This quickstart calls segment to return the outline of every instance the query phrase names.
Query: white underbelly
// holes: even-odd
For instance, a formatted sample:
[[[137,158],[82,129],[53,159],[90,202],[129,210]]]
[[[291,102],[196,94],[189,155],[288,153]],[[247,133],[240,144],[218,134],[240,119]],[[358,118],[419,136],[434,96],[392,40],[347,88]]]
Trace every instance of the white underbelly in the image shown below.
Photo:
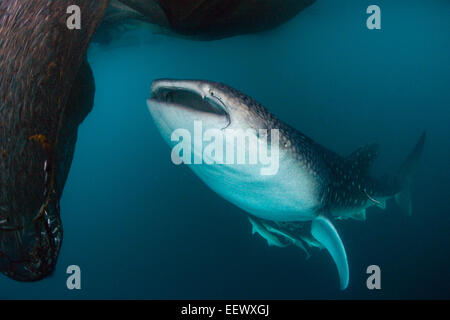
[[[316,210],[319,204],[315,195],[315,185],[310,177],[306,174],[296,165],[285,159],[280,158],[280,164],[278,172],[274,175],[261,175],[259,165],[227,165],[223,164],[205,165],[190,165],[191,169],[213,190],[220,195],[245,211],[260,218],[276,221],[308,221],[314,219],[317,215]]]

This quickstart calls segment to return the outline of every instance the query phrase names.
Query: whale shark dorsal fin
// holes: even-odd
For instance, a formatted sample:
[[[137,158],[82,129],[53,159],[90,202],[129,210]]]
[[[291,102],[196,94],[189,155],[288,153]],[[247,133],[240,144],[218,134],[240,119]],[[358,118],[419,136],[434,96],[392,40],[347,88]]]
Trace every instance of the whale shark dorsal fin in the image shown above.
[[[346,158],[347,164],[351,167],[353,172],[360,172],[361,176],[365,176],[368,172],[372,164],[377,157],[379,152],[379,145],[375,143],[369,144],[361,147],[356,150]]]
[[[320,216],[312,221],[311,230],[312,235],[322,246],[326,248],[332,257],[337,267],[340,280],[340,287],[342,291],[347,288],[349,281],[349,270],[347,258],[345,249],[341,240],[335,228],[329,220],[322,216]]]

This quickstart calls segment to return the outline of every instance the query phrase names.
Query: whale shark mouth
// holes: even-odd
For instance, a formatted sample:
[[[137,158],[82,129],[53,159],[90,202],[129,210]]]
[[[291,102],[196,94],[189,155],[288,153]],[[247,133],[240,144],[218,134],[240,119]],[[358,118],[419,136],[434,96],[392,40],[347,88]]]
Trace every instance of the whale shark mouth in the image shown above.
[[[213,114],[219,116],[224,116],[229,117],[226,105],[220,98],[212,93],[212,91],[206,90],[195,83],[196,82],[188,81],[156,80],[152,84],[150,101],[157,102],[161,104],[174,106],[180,108],[182,108],[189,112],[195,112]]]

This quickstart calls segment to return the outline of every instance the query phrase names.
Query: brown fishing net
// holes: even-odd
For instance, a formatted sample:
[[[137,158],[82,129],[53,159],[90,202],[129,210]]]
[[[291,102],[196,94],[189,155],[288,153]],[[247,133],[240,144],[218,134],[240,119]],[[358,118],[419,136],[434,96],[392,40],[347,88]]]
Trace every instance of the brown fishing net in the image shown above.
[[[59,200],[72,159],[77,127],[92,106],[93,88],[92,74],[85,60],[86,51],[92,36],[108,4],[109,0],[60,0],[56,1],[38,0],[2,0],[0,4],[0,271],[17,280],[28,281],[41,279],[53,271],[62,241],[62,228],[59,213]],[[66,9],[71,5],[77,5],[81,8],[82,30],[69,30],[66,23],[69,16]]]

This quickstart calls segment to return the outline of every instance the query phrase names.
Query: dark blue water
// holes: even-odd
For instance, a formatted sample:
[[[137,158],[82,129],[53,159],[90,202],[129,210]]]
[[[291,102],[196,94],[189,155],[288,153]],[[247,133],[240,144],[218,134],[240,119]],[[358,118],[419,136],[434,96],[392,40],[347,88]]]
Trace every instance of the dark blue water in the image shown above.
[[[319,0],[294,19],[274,31],[211,42],[198,42],[172,38],[143,31],[134,31],[105,48],[92,47],[88,55],[95,74],[97,89],[94,110],[80,127],[76,153],[61,203],[65,240],[54,276],[36,283],[19,283],[0,276],[0,298],[160,298],[270,298],[274,299],[323,298],[368,298],[373,299],[450,298],[450,128],[450,2],[446,0],[420,1],[345,1]],[[206,79],[224,82],[254,97],[279,117],[327,147],[344,155],[369,142],[378,142],[382,148],[376,171],[395,170],[425,129],[428,135],[425,150],[413,187],[413,216],[406,218],[392,201],[385,210],[370,208],[366,222],[338,221],[336,226],[346,247],[350,269],[350,285],[346,291],[339,291],[337,271],[326,251],[315,251],[308,261],[297,248],[269,248],[261,237],[251,235],[251,228],[244,213],[211,191],[186,166],[174,166],[170,160],[170,149],[162,140],[151,119],[145,101],[149,96],[151,81],[160,77]],[[79,265],[82,271],[82,291],[66,289],[66,267],[72,264]],[[366,27],[366,8],[371,4],[380,5],[382,12],[382,29],[370,31]],[[381,290],[369,291],[366,287],[366,267],[373,264],[381,266]],[[130,46],[130,39],[142,39]]]

